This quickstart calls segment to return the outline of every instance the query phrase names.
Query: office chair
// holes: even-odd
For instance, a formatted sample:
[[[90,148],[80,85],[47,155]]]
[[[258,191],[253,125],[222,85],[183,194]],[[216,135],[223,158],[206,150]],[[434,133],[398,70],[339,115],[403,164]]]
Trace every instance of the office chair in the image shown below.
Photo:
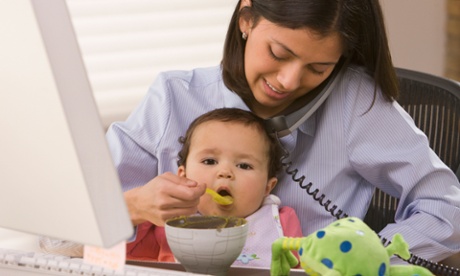
[[[400,82],[400,96],[398,101],[403,108],[411,115],[414,120],[416,125],[427,135],[431,147],[445,164],[453,170],[460,180],[460,83],[444,78],[420,72],[405,69],[397,68],[396,72]],[[394,223],[394,218],[399,200],[385,193],[377,188],[374,193],[369,209],[364,220],[374,231],[378,232],[390,223]]]
[[[420,72],[400,68],[396,68],[396,72],[399,79],[401,92],[398,101],[403,108],[411,115],[415,123],[427,136],[431,147],[445,164],[453,170],[460,181],[460,83],[444,78]],[[370,206],[364,220],[374,231],[378,233],[389,223],[394,223],[394,219],[399,200],[389,195],[377,188],[374,193]],[[446,268],[454,263],[457,268],[459,255],[458,253],[454,258],[446,262],[447,266],[439,265],[419,258],[418,256],[411,256],[411,263],[423,265],[438,275],[460,275],[460,269],[450,270]]]

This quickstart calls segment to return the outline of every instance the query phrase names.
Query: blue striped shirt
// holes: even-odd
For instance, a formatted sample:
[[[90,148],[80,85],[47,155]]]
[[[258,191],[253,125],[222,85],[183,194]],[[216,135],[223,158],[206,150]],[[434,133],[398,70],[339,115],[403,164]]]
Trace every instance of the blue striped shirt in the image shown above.
[[[427,138],[414,124],[410,116],[395,102],[387,102],[379,92],[371,109],[374,92],[374,81],[358,67],[350,67],[327,100],[310,118],[291,134],[282,138],[283,146],[289,150],[293,169],[298,169],[298,176],[305,175],[305,185],[309,182],[336,205],[350,216],[365,217],[375,186],[400,199],[400,204],[395,218],[397,223],[389,225],[379,233],[390,240],[395,233],[401,233],[409,244],[412,252],[424,258],[439,260],[460,250],[460,185],[455,175],[436,155],[429,147]],[[177,155],[180,148],[178,138],[183,135],[193,119],[205,112],[222,107],[236,107],[248,110],[244,102],[224,85],[219,66],[185,71],[174,71],[161,73],[150,87],[144,99],[126,121],[112,124],[106,135],[125,191],[146,183],[160,173],[177,171]],[[286,174],[282,172],[274,193],[279,196],[283,204],[293,207],[300,218],[304,235],[326,226],[335,219]]]

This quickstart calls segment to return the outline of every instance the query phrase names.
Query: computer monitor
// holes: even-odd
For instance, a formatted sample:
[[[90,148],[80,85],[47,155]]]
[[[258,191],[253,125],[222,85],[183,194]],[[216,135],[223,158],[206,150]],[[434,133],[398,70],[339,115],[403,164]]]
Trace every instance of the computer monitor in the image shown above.
[[[105,134],[84,65],[65,0],[0,0],[0,130],[0,227],[96,246],[110,247],[130,237],[133,231],[123,196],[118,176],[113,164],[105,138]]]

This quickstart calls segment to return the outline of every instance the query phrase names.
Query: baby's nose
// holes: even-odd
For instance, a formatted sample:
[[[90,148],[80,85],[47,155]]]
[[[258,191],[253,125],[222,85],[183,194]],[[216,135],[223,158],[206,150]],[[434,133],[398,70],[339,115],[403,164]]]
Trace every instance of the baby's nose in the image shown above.
[[[226,170],[221,170],[218,175],[219,177],[220,178],[231,179],[233,176],[231,172],[232,171]]]

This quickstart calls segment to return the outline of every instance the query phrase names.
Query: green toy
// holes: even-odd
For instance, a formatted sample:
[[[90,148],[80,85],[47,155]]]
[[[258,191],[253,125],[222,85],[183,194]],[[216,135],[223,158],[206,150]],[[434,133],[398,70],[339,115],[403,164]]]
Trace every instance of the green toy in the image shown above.
[[[408,265],[390,265],[390,256],[397,254],[404,259],[408,259],[410,255],[407,244],[401,235],[396,234],[388,247],[383,246],[377,234],[358,218],[351,217],[338,220],[306,237],[300,238],[291,238],[285,237],[277,239],[272,245],[271,276],[289,275],[290,268],[298,265],[298,260],[290,250],[296,250],[299,256],[301,268],[310,276],[320,275],[325,276],[372,276],[418,276],[433,275],[430,271],[420,266]]]

